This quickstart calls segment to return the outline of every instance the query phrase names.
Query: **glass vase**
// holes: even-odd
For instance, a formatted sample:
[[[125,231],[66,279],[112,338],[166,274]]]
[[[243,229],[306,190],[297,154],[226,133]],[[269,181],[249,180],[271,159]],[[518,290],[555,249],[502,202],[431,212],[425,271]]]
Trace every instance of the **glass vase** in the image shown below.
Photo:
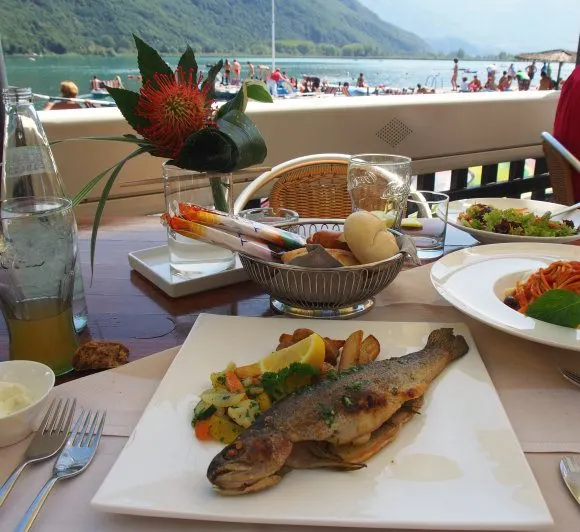
[[[163,166],[163,174],[166,211],[170,214],[175,214],[176,202],[185,202],[229,213],[233,212],[232,173],[206,173],[183,169],[165,162]],[[221,247],[181,236],[168,227],[167,236],[171,274],[187,278],[194,278],[219,272],[233,267],[235,260],[234,253]]]

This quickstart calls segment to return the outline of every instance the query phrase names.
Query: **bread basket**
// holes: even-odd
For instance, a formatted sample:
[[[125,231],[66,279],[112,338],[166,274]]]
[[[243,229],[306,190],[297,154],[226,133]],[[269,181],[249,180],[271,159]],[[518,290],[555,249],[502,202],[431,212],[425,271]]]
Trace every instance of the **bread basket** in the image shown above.
[[[374,296],[391,283],[402,269],[406,256],[402,251],[389,259],[369,264],[336,268],[315,269],[269,262],[239,253],[240,260],[250,279],[262,287],[271,296],[271,307],[284,314],[296,317],[307,317],[333,319],[345,319],[360,315],[371,309],[374,304]],[[307,237],[319,230],[342,230],[345,220],[335,220],[304,219],[277,226]]]

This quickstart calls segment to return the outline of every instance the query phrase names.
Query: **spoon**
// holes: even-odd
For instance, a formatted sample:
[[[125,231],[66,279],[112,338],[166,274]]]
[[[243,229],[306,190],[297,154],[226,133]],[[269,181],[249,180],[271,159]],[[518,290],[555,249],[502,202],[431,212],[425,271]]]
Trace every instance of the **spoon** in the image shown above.
[[[572,205],[570,206],[555,212],[550,215],[550,219],[575,210],[579,207],[580,207],[580,202],[579,202]]]

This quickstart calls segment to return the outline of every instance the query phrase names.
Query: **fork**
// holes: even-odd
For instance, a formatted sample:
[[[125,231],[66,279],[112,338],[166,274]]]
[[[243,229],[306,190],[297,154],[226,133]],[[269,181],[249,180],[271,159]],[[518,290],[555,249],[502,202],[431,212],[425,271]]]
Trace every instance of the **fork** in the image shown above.
[[[76,398],[71,401],[67,399],[63,406],[63,399],[54,399],[51,403],[41,423],[32,440],[26,449],[23,461],[12,473],[0,488],[0,507],[7,497],[25,466],[31,463],[42,461],[55,455],[61,448],[67,438],[72,418],[76,405]]]
[[[573,384],[580,387],[580,374],[568,369],[563,368],[559,368],[560,371],[563,377]]]
[[[81,412],[74,425],[63,449],[60,454],[54,467],[52,476],[41,489],[21,520],[13,532],[25,532],[29,530],[54,485],[58,480],[73,477],[83,472],[91,462],[96,452],[101,437],[106,415],[105,411],[101,412],[97,411],[91,419],[91,410],[86,413]]]

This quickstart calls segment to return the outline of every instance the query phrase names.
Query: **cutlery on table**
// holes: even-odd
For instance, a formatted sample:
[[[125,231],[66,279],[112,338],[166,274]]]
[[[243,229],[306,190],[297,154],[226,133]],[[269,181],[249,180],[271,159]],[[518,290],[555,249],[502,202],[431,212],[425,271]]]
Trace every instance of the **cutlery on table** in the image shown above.
[[[83,472],[91,462],[96,452],[101,436],[105,420],[106,412],[97,412],[91,417],[91,411],[85,413],[81,412],[72,429],[70,435],[53,468],[53,474],[40,491],[15,529],[15,532],[24,532],[30,529],[50,491],[58,480],[75,476]]]
[[[579,208],[580,206],[580,202],[579,202],[572,205],[563,209],[561,209],[550,214],[550,219],[558,216],[575,210]]]
[[[575,385],[580,387],[580,373],[575,372],[571,370],[564,368],[559,368],[560,371],[563,377],[570,382]]]
[[[560,472],[565,484],[576,501],[580,504],[580,458],[569,456],[564,456],[560,462]]]
[[[76,399],[63,401],[63,399],[54,399],[51,403],[41,423],[32,440],[26,449],[23,461],[12,473],[0,488],[0,507],[7,497],[23,469],[29,464],[47,459],[55,455],[62,447],[67,438],[73,415],[76,405]]]

